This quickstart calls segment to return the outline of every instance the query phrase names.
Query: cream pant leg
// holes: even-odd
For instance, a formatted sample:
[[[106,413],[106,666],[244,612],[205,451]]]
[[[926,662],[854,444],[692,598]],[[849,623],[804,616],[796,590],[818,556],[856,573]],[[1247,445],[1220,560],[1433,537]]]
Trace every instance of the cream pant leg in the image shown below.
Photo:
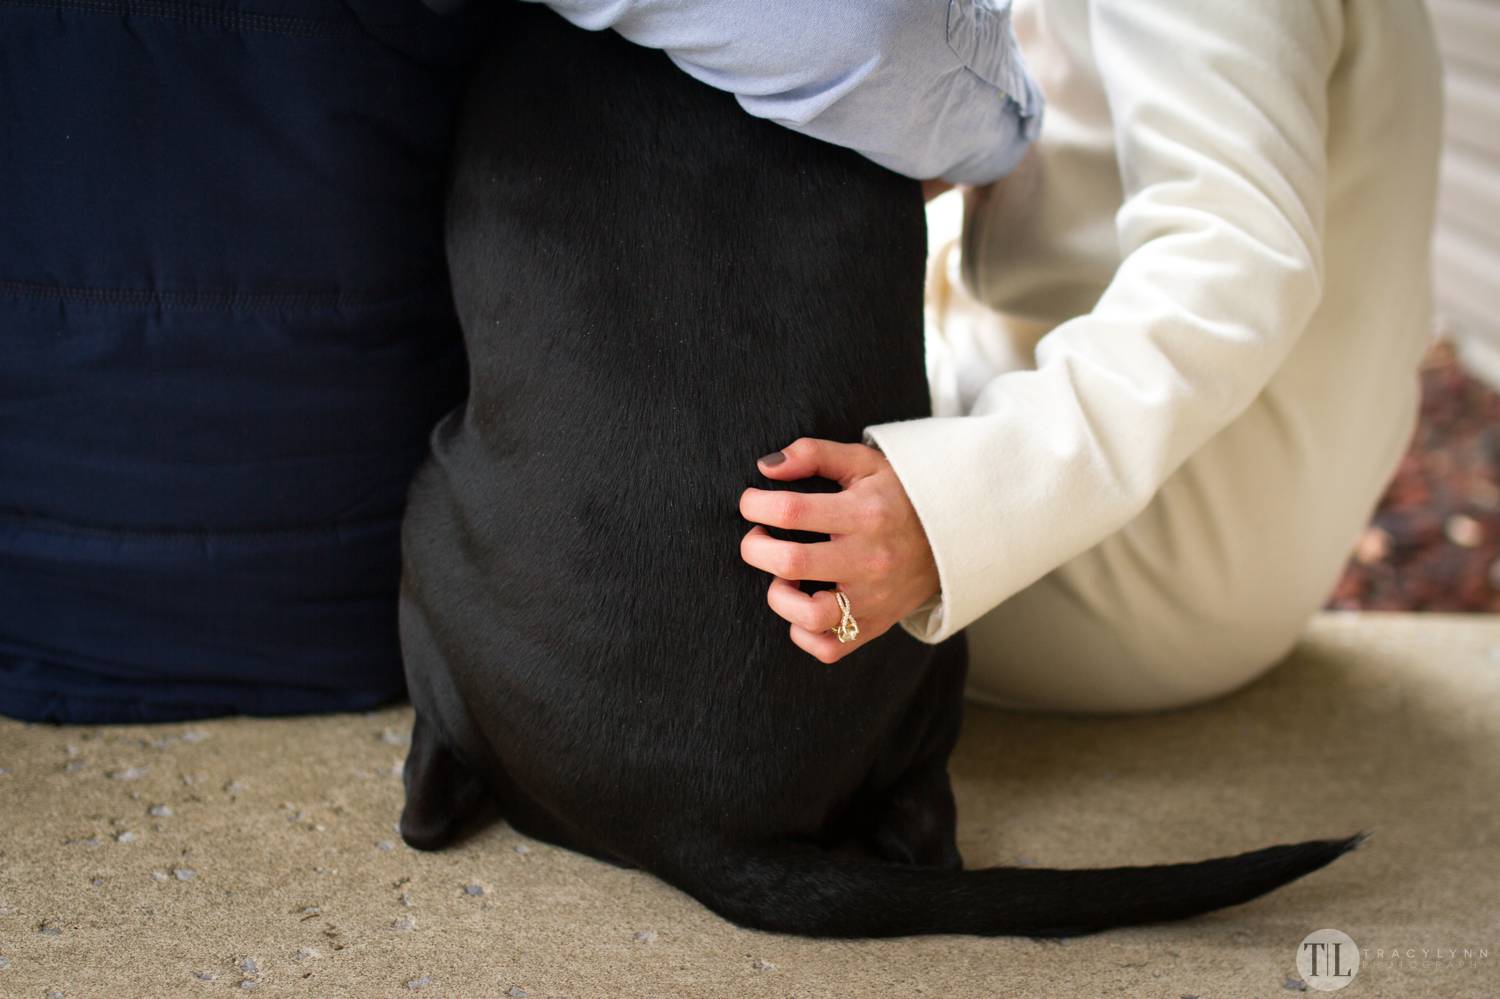
[[[1420,341],[1408,349],[1372,351],[1357,329],[1310,328],[1279,373],[1247,410],[1178,469],[1141,514],[1122,529],[1019,593],[967,628],[971,661],[968,695],[974,700],[1011,708],[1089,712],[1130,712],[1174,708],[1222,695],[1257,678],[1285,656],[1329,593],[1409,441],[1418,409]],[[1018,330],[988,311],[947,327],[950,338],[928,354],[938,412],[968,379],[982,381],[1008,364],[1024,364],[1042,330]],[[948,302],[949,310],[976,307],[978,303]],[[965,297],[960,287],[942,293]]]

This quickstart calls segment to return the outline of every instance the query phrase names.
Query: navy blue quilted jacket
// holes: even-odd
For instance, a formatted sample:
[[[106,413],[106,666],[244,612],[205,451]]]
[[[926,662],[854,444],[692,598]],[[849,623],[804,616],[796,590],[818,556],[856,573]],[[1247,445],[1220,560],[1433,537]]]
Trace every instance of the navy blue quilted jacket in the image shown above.
[[[433,424],[463,393],[462,348],[449,301],[441,238],[443,170],[472,23],[440,18],[411,0],[0,0],[0,713],[27,719],[98,722],[371,708],[403,693],[396,629],[398,528],[407,486]]]

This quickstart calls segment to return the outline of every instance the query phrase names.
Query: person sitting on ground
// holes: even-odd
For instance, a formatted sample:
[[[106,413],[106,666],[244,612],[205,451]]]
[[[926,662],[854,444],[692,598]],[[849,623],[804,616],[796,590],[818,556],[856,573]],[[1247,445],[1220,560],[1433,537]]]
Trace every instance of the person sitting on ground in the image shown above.
[[[867,428],[868,444],[800,439],[759,463],[765,475],[782,481],[818,474],[843,483],[841,493],[813,496],[749,489],[739,507],[753,523],[832,534],[817,545],[778,541],[756,527],[743,539],[743,560],[773,575],[766,597],[799,647],[830,664],[898,624],[928,643],[968,630],[973,698],[1007,707],[1111,712],[1171,708],[1222,695],[1263,674],[1289,650],[1327,596],[1408,443],[1418,410],[1418,365],[1430,336],[1429,256],[1441,129],[1440,67],[1424,5],[1406,0],[1016,0],[1020,48],[1049,98],[1048,125],[1026,162],[1002,182],[969,191],[961,241],[944,245],[930,264],[934,417]],[[848,608],[831,593],[803,594],[794,580],[837,582]],[[851,614],[860,637],[840,644],[835,629]]]

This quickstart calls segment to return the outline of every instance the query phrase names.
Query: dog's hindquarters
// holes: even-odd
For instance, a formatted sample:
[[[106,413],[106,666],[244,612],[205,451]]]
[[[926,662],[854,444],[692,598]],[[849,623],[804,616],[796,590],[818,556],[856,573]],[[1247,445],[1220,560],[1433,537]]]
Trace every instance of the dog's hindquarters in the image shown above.
[[[486,718],[494,751],[541,798],[553,793],[603,808],[608,789],[679,779],[702,793],[725,794],[726,782],[703,766],[729,743],[784,757],[767,763],[761,794],[777,797],[774,780],[809,788],[806,824],[857,789],[886,723],[921,684],[932,652],[898,630],[859,652],[859,669],[823,671],[786,638],[786,625],[765,608],[766,576],[740,563],[738,497],[745,487],[832,490],[821,478],[783,485],[759,477],[755,458],[804,435],[857,442],[865,425],[929,413],[921,324],[924,223],[919,186],[845,151],[746,115],[729,96],[690,79],[664,56],[605,33],[582,32],[545,9],[517,3],[473,83],[458,138],[447,220],[450,268],[472,375],[467,405],[444,422],[408,510],[409,608],[424,617],[407,660],[450,672],[473,716]],[[850,725],[815,739],[835,767],[773,733],[828,730],[827,703],[858,707],[875,696],[888,701],[875,724]],[[611,732],[612,751],[587,761],[581,731]],[[585,774],[584,781],[540,787],[559,768]],[[764,816],[765,808],[746,801],[721,804]]]

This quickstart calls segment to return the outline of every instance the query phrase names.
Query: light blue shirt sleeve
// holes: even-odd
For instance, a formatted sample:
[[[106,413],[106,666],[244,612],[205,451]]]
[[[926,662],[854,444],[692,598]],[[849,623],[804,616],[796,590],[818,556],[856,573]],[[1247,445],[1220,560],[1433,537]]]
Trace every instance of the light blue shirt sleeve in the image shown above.
[[[891,170],[920,179],[940,177],[956,184],[980,184],[1000,178],[1016,166],[1041,125],[1042,99],[1021,58],[1010,24],[1010,0],[531,0],[545,3],[580,28],[612,29],[636,44],[662,50],[685,72],[708,85],[732,93],[747,112],[823,140],[855,150]]]

